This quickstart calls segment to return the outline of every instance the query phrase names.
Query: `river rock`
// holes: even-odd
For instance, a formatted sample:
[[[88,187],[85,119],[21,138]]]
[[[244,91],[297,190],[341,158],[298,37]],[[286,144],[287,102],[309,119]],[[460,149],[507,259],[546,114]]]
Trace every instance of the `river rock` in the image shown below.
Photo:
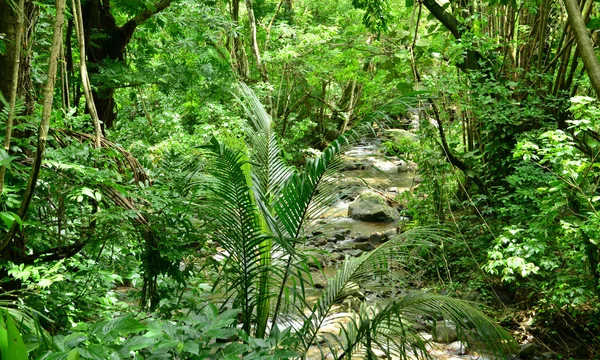
[[[397,171],[400,173],[408,172],[409,170],[409,165],[404,161],[400,161],[397,165]]]
[[[335,243],[331,242],[329,242],[323,246],[323,248],[330,251],[336,249],[336,247]]]
[[[396,236],[397,234],[397,233],[396,229],[389,229],[383,232],[383,233],[385,241],[389,240]]]
[[[315,246],[323,246],[327,244],[328,243],[328,239],[324,237],[319,237],[315,239],[313,243],[314,243]]]
[[[343,261],[345,260],[345,256],[344,254],[340,252],[335,252],[337,253],[332,254],[332,260],[339,261]]]
[[[435,329],[434,338],[436,342],[441,343],[451,343],[457,340],[457,333],[455,328],[450,325],[446,324],[438,324]]]
[[[355,249],[353,250],[349,250],[347,253],[351,256],[356,257],[360,256],[363,252],[363,251],[359,249]]]
[[[355,242],[365,242],[369,241],[369,236],[363,235],[358,235],[352,240]]]
[[[318,268],[324,266],[325,255],[321,254],[315,254],[317,255],[308,256],[307,261],[307,265],[310,267],[314,268]]]
[[[418,137],[415,134],[403,129],[390,129],[385,131],[385,135],[393,142],[395,143],[399,143],[405,141],[415,142],[418,141]]]
[[[371,243],[373,245],[379,245],[383,243],[384,241],[384,237],[382,233],[378,232],[374,233],[372,233],[369,237],[369,243]]]
[[[349,229],[345,229],[337,232],[333,235],[334,238],[338,240],[343,240],[350,234],[350,230]]]
[[[520,348],[518,354],[519,358],[524,359],[526,359],[532,356],[536,351],[536,344],[532,343],[525,343],[520,346]]]
[[[370,251],[375,249],[375,246],[369,242],[366,242],[362,243],[357,243],[353,245],[354,249],[356,249],[364,251]]]
[[[371,192],[366,192],[361,194],[349,205],[348,212],[348,216],[355,220],[371,222],[389,222],[397,220],[401,217],[400,216],[397,210],[388,206],[385,200],[381,195]]]
[[[467,352],[467,346],[468,345],[463,342],[459,341],[455,341],[445,346],[444,347],[445,350],[455,355],[465,355]]]
[[[342,161],[343,161],[343,165],[340,171],[359,170],[363,170],[369,167],[370,165],[369,163],[363,160],[350,157],[344,157]]]

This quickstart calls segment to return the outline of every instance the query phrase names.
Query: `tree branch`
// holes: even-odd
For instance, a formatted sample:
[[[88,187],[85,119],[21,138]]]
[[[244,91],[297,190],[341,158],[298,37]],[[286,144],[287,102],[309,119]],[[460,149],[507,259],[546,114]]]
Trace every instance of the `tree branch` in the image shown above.
[[[133,22],[137,26],[144,22],[152,16],[160,12],[169,7],[173,0],[162,0],[152,6],[152,8],[147,8],[139,14],[127,22],[124,27],[128,24]]]

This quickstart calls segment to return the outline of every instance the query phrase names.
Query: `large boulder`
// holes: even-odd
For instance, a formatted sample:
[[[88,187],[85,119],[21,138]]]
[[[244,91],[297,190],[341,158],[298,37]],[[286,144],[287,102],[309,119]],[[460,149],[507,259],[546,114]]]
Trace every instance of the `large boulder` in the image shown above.
[[[413,133],[403,129],[389,129],[385,131],[385,135],[393,142],[396,143],[400,143],[404,141],[414,142],[418,141],[418,136]]]
[[[387,205],[386,201],[381,195],[371,192],[366,192],[361,194],[349,205],[348,212],[349,217],[355,220],[370,222],[389,222],[398,220],[400,216],[397,210]]]

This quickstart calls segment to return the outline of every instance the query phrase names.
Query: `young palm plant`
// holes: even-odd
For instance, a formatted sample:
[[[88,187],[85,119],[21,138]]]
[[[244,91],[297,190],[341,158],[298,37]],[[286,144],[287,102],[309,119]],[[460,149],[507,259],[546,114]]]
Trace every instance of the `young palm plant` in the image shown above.
[[[297,340],[296,352],[303,359],[309,347],[327,345],[337,359],[352,358],[357,354],[373,359],[375,349],[404,358],[410,354],[426,357],[425,342],[411,327],[415,320],[428,313],[435,319],[441,316],[453,322],[465,339],[479,339],[478,346],[497,352],[507,352],[513,344],[510,336],[483,314],[464,301],[428,294],[414,294],[390,301],[385,307],[363,303],[338,334],[320,332],[324,326],[337,319],[334,309],[352,287],[374,277],[385,277],[393,265],[412,253],[411,248],[434,247],[445,234],[441,229],[424,228],[408,231],[375,250],[356,258],[347,258],[335,277],[329,280],[326,289],[315,305],[307,304],[304,290],[311,278],[301,246],[305,238],[304,234],[310,221],[322,213],[338,194],[332,179],[341,166],[339,158],[344,148],[357,137],[356,133],[344,134],[323,151],[319,157],[307,160],[305,167],[299,172],[284,163],[271,118],[252,91],[245,84],[239,84],[240,103],[244,106],[250,120],[247,131],[247,148],[235,149],[213,138],[207,147],[214,158],[212,169],[213,180],[208,185],[212,201],[212,222],[213,236],[227,254],[221,268],[220,285],[215,287],[225,294],[224,304],[228,304],[241,310],[240,322],[243,331],[258,338],[266,338],[270,332],[274,332],[284,310],[304,322],[293,332]]]

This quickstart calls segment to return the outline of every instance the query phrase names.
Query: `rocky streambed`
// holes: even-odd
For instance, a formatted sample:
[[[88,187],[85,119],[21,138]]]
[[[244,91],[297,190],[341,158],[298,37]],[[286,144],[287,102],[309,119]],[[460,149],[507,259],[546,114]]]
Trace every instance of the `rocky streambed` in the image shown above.
[[[320,289],[324,288],[328,278],[332,277],[347,256],[356,257],[375,249],[395,236],[408,220],[403,207],[397,200],[397,195],[410,190],[420,182],[413,164],[386,158],[380,150],[377,141],[360,145],[346,152],[344,159],[344,169],[338,176],[336,183],[341,195],[339,201],[331,205],[314,224],[312,232],[308,234],[305,250],[310,254],[309,266],[313,268],[313,280],[317,289],[316,297]],[[428,354],[434,359],[492,359],[491,356],[477,353],[474,349],[470,349],[458,339],[455,326],[449,321],[424,322],[418,330],[423,339],[429,341]],[[379,281],[371,284],[361,284],[361,288],[357,290],[356,301],[366,299],[373,302],[385,302],[405,294],[412,289],[418,289],[419,284],[411,282],[411,273],[400,267],[393,269],[384,289]],[[338,334],[341,324],[350,320],[350,314],[345,312],[348,306],[353,306],[351,297],[336,309],[339,320],[322,331]],[[308,359],[333,359],[333,356],[314,347],[307,356]],[[378,357],[385,358],[383,351]]]

